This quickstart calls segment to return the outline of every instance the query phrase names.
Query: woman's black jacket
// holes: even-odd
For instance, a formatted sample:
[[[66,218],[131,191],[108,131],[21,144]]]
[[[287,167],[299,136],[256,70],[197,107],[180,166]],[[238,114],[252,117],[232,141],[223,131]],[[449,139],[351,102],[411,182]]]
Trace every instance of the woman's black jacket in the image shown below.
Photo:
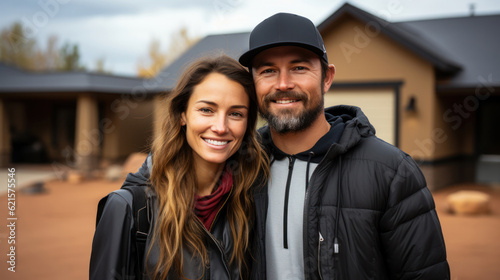
[[[93,241],[90,265],[90,279],[96,280],[119,279],[153,279],[152,272],[158,258],[158,245],[153,245],[148,257],[148,248],[150,247],[153,228],[156,215],[156,197],[152,191],[147,192],[148,203],[152,206],[151,224],[147,240],[145,253],[142,262],[146,264],[142,268],[137,267],[137,254],[134,242],[135,228],[132,207],[132,193],[122,188],[122,189],[112,192],[100,202],[106,204],[97,223]],[[205,233],[204,238],[209,258],[209,263],[202,265],[198,258],[192,258],[191,252],[184,248],[184,275],[189,279],[241,279],[237,263],[229,264],[229,259],[232,253],[233,241],[229,224],[226,217],[227,207],[226,202],[214,220],[210,233],[200,224]],[[137,173],[130,173],[122,186],[144,187],[148,183],[149,173],[148,159]],[[173,273],[169,273],[168,279],[177,279]]]

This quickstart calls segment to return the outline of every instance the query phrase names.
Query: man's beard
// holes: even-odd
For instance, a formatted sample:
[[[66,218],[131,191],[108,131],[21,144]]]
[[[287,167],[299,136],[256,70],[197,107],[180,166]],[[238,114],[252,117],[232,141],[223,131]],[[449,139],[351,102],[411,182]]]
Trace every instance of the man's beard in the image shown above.
[[[272,98],[287,97],[292,97],[300,98],[304,106],[304,110],[294,114],[294,110],[290,110],[284,109],[280,110],[278,114],[273,114],[268,111],[270,110],[259,110],[262,117],[267,120],[269,126],[278,133],[283,134],[302,131],[310,126],[324,110],[324,96],[322,93],[320,100],[311,108],[307,108],[308,104],[311,100],[307,98],[306,94],[295,92],[277,92],[271,96],[267,96],[264,100],[264,107],[268,104]]]

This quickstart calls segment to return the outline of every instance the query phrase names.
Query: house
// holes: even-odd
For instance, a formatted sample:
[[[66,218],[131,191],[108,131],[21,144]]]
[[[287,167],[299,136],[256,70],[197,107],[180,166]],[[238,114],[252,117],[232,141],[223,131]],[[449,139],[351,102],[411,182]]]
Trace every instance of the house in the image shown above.
[[[72,169],[80,170],[87,174],[98,167],[102,159],[111,162],[123,159],[132,152],[147,150],[147,142],[152,136],[153,105],[150,92],[154,86],[149,80],[83,72],[28,72],[0,63],[0,165],[5,166],[24,163],[51,163],[56,173]]]
[[[500,183],[500,131],[496,124],[500,119],[500,37],[497,30],[500,25],[500,15],[486,15],[399,22],[387,21],[349,4],[345,4],[317,26],[324,39],[330,62],[336,66],[336,75],[332,87],[325,95],[325,105],[346,104],[360,106],[376,128],[379,137],[408,153],[419,163],[431,190],[462,182]],[[148,80],[84,73],[28,73],[0,65],[0,108],[2,137],[0,141],[0,155],[4,164],[11,160],[21,161],[27,158],[24,154],[27,148],[30,160],[47,157],[52,161],[78,163],[76,167],[89,169],[103,159],[116,160],[131,152],[147,149],[148,142],[156,129],[152,123],[155,115],[161,110],[154,101],[174,87],[179,75],[187,64],[202,56],[223,53],[237,59],[248,47],[249,32],[241,33],[212,35],[205,37],[152,79]],[[29,141],[24,140],[26,130],[37,136]],[[46,155],[37,152],[40,146],[45,147]]]
[[[324,40],[330,62],[336,66],[336,75],[332,87],[325,95],[325,106],[340,104],[356,105],[362,108],[376,128],[379,137],[408,153],[419,163],[431,190],[460,182],[471,182],[500,183],[500,133],[496,122],[500,120],[500,57],[497,53],[500,48],[500,37],[497,30],[500,25],[500,15],[492,15],[399,22],[390,22],[360,9],[350,4],[345,4],[317,26]],[[207,36],[159,74],[173,79],[164,79],[163,87],[169,89],[174,88],[176,79],[184,66],[199,57],[223,52],[237,59],[248,47],[249,32]]]

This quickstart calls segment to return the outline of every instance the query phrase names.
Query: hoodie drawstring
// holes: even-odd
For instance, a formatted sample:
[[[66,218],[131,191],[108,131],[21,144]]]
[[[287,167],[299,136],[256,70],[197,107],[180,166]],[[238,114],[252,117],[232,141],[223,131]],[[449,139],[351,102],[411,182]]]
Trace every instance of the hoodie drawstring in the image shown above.
[[[290,188],[291,180],[295,158],[294,156],[290,156],[288,157],[289,161],[288,174],[285,192],[284,208],[283,217],[283,245],[285,249],[288,249],[288,235],[287,231],[288,223],[288,207]]]
[[[306,181],[306,185],[305,183],[306,188],[305,188],[307,192],[309,185],[309,169],[311,160],[314,155],[314,153],[315,152],[311,151],[310,150],[309,155],[307,162],[306,171],[306,175],[305,179]]]
[[[341,196],[342,198],[341,191],[341,180],[342,170],[341,165],[342,161],[341,159],[341,155],[339,155],[338,162],[338,174],[337,195],[337,208],[335,225],[334,244],[334,253],[337,254],[339,253],[338,232],[339,227],[339,223],[341,208]]]

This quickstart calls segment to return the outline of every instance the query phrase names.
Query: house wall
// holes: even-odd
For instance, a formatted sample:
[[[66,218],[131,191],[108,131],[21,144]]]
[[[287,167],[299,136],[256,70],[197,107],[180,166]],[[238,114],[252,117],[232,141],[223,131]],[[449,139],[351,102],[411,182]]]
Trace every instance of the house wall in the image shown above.
[[[15,155],[19,163],[30,163],[53,164],[55,171],[67,171],[73,169],[78,169],[84,172],[90,172],[95,168],[100,166],[100,160],[106,160],[120,163],[131,153],[148,151],[148,145],[152,136],[153,114],[153,99],[135,100],[133,103],[127,95],[85,93],[51,93],[41,94],[23,93],[0,99],[0,128],[2,132],[0,140],[0,165],[9,166],[12,162],[11,157]],[[10,143],[15,140],[17,151],[13,152],[14,147]],[[40,153],[36,152],[35,146],[40,148]],[[34,146],[30,143],[39,143]]]
[[[48,97],[39,96],[35,97],[31,96],[28,97],[20,95],[13,99],[4,99],[7,124],[9,128],[9,134],[2,137],[8,137],[7,142],[13,142],[9,154],[13,157],[14,161],[28,163],[48,163],[54,160],[60,161],[66,159],[65,152],[73,150],[73,137],[68,137],[68,134],[74,134],[74,124],[72,129],[67,127],[67,122],[74,122],[74,118],[75,102],[64,99],[52,99]],[[64,114],[69,111],[74,114]],[[11,162],[10,156],[7,162]]]
[[[151,141],[153,132],[154,107],[154,103],[152,99],[138,101],[133,103],[131,99],[120,97],[105,103],[104,112],[105,117],[100,121],[103,123],[102,128],[104,139],[102,154],[103,159],[113,162],[122,161],[129,155],[136,152],[149,152],[149,145]]]
[[[10,142],[10,133],[9,120],[4,100],[0,98],[0,167],[4,167],[8,165],[10,158],[10,151],[11,147]]]
[[[469,156],[474,155],[475,151],[474,152],[476,129],[476,111],[458,111],[457,106],[462,105],[467,96],[473,96],[473,92],[469,95],[450,95],[440,96],[438,100],[438,108],[436,116],[436,127],[443,129],[446,140],[442,144],[437,146],[441,155],[444,157],[464,155]]]
[[[436,148],[437,143],[442,141],[440,131],[434,130],[438,106],[435,94],[435,82],[433,65],[412,53],[403,46],[389,38],[380,32],[380,27],[372,24],[366,24],[346,14],[328,27],[322,33],[329,58],[329,62],[336,66],[336,74],[334,82],[356,83],[379,82],[403,82],[400,91],[400,100],[398,105],[400,121],[398,134],[399,140],[399,148],[408,153],[418,161],[428,161],[440,158],[444,154]],[[416,112],[406,112],[405,107],[412,96],[416,97]]]

